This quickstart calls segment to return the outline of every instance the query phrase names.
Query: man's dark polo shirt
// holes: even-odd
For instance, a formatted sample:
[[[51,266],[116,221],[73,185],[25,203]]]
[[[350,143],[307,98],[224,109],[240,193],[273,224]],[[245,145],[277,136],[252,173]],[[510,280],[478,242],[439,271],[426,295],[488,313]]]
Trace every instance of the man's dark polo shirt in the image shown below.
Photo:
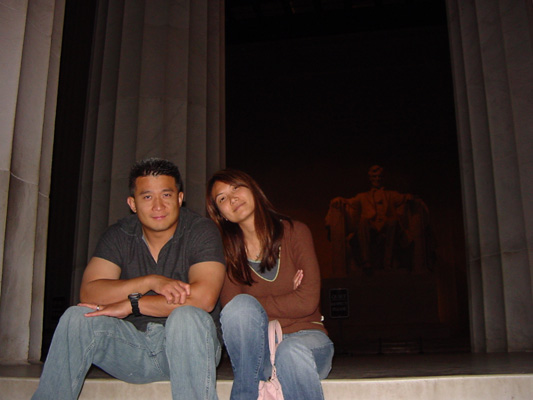
[[[189,283],[188,273],[190,266],[201,262],[214,261],[225,264],[221,238],[218,230],[214,222],[191,211],[186,208],[182,207],[180,211],[177,229],[173,237],[164,245],[159,254],[157,263],[150,253],[149,249],[143,238],[142,227],[137,215],[131,215],[120,220],[105,231],[99,241],[93,256],[105,259],[115,264],[121,268],[120,279],[130,279],[151,274],[155,274]],[[132,322],[139,330],[144,331],[149,322],[165,323],[167,317],[158,317],[144,316],[136,317],[131,314],[123,320]],[[219,315],[220,311],[220,303],[218,302],[211,314],[220,335]],[[147,294],[155,294],[153,291]]]

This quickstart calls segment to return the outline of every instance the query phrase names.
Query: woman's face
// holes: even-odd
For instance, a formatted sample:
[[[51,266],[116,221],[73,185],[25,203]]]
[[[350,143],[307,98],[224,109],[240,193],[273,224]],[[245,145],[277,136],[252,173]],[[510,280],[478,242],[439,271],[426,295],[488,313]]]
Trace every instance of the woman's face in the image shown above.
[[[218,180],[213,186],[211,193],[217,207],[223,217],[231,222],[240,224],[244,223],[253,222],[254,216],[255,204],[253,195],[250,189],[244,186],[240,186],[236,184],[229,184]]]

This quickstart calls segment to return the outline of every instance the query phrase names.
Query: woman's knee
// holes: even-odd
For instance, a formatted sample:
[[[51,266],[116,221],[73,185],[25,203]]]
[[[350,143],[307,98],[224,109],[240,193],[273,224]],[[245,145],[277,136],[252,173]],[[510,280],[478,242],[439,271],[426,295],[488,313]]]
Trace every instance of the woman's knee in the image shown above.
[[[226,304],[221,313],[221,318],[222,322],[235,318],[242,319],[256,315],[264,311],[264,310],[260,303],[252,296],[245,294],[239,294]]]
[[[279,345],[276,352],[276,366],[279,362],[280,364],[291,365],[296,366],[296,363],[303,361],[314,364],[314,360],[313,356],[312,351],[303,344],[298,342],[297,340],[283,340]]]
[[[333,344],[329,339],[325,340],[318,345],[310,347],[308,342],[301,340],[297,337],[284,340],[280,343],[276,352],[276,366],[281,370],[292,369],[296,369],[300,371],[308,371],[307,373],[315,372],[319,374],[320,379],[325,379],[328,375],[331,369],[331,363],[333,355]]]

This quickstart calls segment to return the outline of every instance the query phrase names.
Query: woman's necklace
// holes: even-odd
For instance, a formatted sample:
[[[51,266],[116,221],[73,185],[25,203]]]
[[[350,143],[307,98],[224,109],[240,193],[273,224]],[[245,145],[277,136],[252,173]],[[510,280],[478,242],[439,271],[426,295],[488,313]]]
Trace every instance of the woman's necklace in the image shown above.
[[[251,256],[252,252],[249,250],[247,246],[246,247],[245,245],[247,254],[252,260],[253,261],[259,261],[261,256],[261,252],[257,253],[255,256],[255,258]]]

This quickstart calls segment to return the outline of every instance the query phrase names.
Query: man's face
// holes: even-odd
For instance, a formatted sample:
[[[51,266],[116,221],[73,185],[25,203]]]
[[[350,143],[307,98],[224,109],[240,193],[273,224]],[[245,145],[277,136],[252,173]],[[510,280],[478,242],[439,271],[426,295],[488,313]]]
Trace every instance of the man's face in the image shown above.
[[[138,177],[135,182],[135,189],[133,197],[128,197],[128,204],[132,211],[136,213],[143,227],[144,233],[168,233],[173,236],[178,223],[179,212],[183,199],[183,192],[178,192],[175,180],[173,177],[165,175],[151,176]]]

